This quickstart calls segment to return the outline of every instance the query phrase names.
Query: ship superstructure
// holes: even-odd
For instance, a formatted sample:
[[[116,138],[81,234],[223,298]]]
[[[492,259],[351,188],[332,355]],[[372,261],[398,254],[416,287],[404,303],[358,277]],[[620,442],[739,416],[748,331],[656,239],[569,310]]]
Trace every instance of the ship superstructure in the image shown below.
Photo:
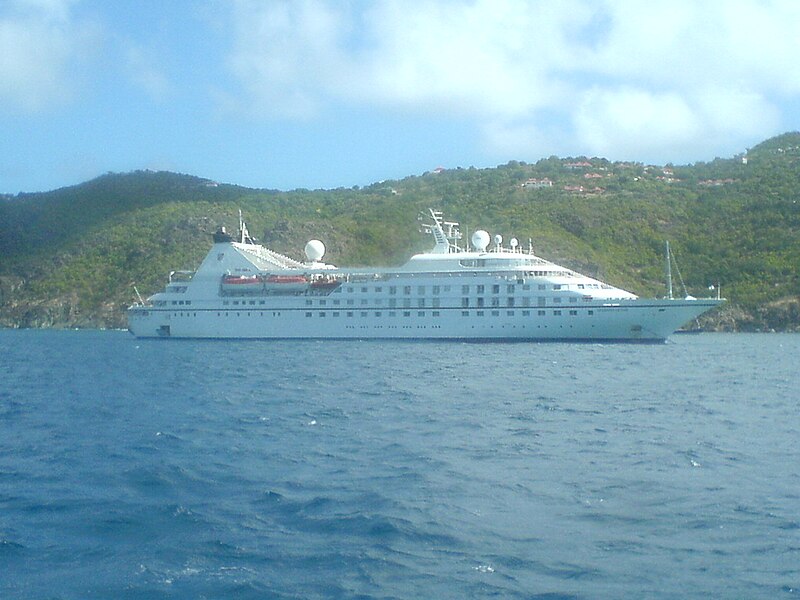
[[[429,251],[412,256],[406,264],[392,268],[339,268],[322,262],[326,247],[314,239],[305,246],[306,261],[297,261],[265,248],[250,236],[242,218],[235,238],[222,228],[215,233],[213,246],[195,273],[174,273],[164,290],[129,308],[129,330],[137,337],[187,338],[344,339],[542,340],[661,342],[673,331],[723,301],[719,298],[645,299],[534,255],[530,242],[526,250],[513,238],[505,248],[502,238],[480,230],[471,235],[470,246],[461,248],[462,235],[456,222],[446,221],[440,211],[429,210],[420,228],[434,238],[434,247]]]

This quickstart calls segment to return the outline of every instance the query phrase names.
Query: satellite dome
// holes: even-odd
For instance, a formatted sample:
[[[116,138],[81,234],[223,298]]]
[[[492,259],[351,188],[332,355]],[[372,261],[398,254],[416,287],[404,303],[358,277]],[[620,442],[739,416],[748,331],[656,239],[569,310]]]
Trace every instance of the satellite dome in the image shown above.
[[[512,249],[514,249],[518,246],[518,242],[517,238],[513,237],[510,241],[509,244]]]
[[[503,239],[502,235],[498,234],[497,233],[494,237],[494,242],[497,247],[501,247]]]
[[[477,230],[472,234],[471,240],[473,247],[480,251],[485,251],[485,250],[489,243],[490,238],[488,232],[481,230]]]
[[[305,254],[309,261],[314,262],[318,262],[324,255],[326,250],[324,245],[321,241],[317,240],[310,240],[305,246]]]

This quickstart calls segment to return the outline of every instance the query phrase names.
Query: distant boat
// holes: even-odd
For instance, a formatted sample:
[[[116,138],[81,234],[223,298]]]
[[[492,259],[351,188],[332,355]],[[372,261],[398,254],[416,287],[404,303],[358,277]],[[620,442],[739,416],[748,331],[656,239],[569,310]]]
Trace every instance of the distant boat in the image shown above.
[[[433,249],[411,257],[405,265],[394,268],[339,268],[321,262],[326,248],[316,239],[306,244],[306,260],[301,262],[269,250],[251,238],[241,217],[236,239],[221,228],[214,236],[214,245],[189,281],[171,282],[161,292],[128,308],[129,331],[138,337],[211,338],[254,338],[496,340],[662,342],[682,325],[721,303],[722,298],[673,298],[670,273],[668,298],[646,299],[534,255],[530,240],[526,252],[513,237],[506,248],[501,237],[479,229],[471,238],[471,246],[459,246],[462,236],[457,222],[446,221],[440,211],[428,210],[420,229],[433,237]]]

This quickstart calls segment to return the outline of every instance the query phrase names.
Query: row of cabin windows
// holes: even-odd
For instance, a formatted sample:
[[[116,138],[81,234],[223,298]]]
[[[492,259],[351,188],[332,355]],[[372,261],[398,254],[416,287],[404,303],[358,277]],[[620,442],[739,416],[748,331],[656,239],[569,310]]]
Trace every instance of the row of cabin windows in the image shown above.
[[[387,287],[389,295],[412,295],[415,286],[376,286],[372,290],[367,286],[360,286],[360,293],[382,293],[385,287]],[[550,286],[546,284],[537,284],[536,289],[541,290],[567,290],[571,288],[580,290],[591,289],[601,289],[601,287],[610,287],[597,284],[554,284]],[[461,285],[462,294],[469,294],[473,286],[478,294],[488,293],[499,294],[504,285],[500,284],[487,285],[483,284],[472,285]],[[524,291],[530,291],[534,287],[530,284],[505,284],[505,293],[514,294],[518,286]],[[451,285],[434,285],[429,288],[432,295],[451,292]],[[420,284],[416,289],[416,295],[425,295],[428,287]],[[346,286],[345,290],[349,293],[356,293],[356,286]],[[337,289],[338,293],[342,288]]]
[[[533,298],[527,296],[520,298],[509,296],[502,303],[500,297],[490,297],[488,303],[485,297],[472,298],[464,296],[461,300],[461,307],[473,306],[482,307],[486,306],[497,307],[503,306],[510,307],[532,305]],[[409,308],[413,306],[419,308],[433,307],[438,309],[441,305],[441,300],[437,298],[428,299],[424,298],[417,298],[413,303],[411,298],[405,298],[400,301],[394,298],[389,298],[386,305],[390,308]],[[360,299],[360,306],[384,306],[384,298],[367,299]],[[313,300],[307,298],[304,305],[311,306],[326,307],[330,305],[328,299]],[[547,303],[547,297],[537,297],[537,305],[544,307]],[[342,305],[342,300],[334,299],[330,301],[331,306],[337,307]],[[555,304],[562,304],[562,297],[553,297],[549,299]],[[344,306],[355,306],[355,299],[347,299]],[[569,298],[569,303],[575,304],[579,301],[577,297],[573,296]],[[584,297],[584,301],[591,301],[591,297]]]
[[[193,316],[196,317],[197,313],[189,313],[174,313],[175,317]],[[390,317],[396,317],[398,312],[389,310],[386,314]],[[402,311],[402,317],[411,317],[412,311]],[[547,311],[543,310],[537,310],[537,316],[546,316]],[[555,316],[562,316],[562,310],[555,310],[551,313]],[[440,317],[440,311],[431,311],[431,317]],[[416,316],[421,317],[427,316],[425,311],[417,311]],[[500,316],[500,310],[494,310],[489,313],[493,316]],[[369,316],[369,311],[360,311],[360,317],[365,317]],[[331,316],[335,318],[340,316],[340,311],[332,311]],[[477,316],[485,316],[485,311],[479,310],[474,313]],[[522,310],[522,316],[530,316],[531,310]],[[569,316],[577,316],[578,310],[569,310]],[[505,316],[515,316],[515,311],[507,310]],[[356,314],[352,311],[346,311],[346,316],[352,318]],[[383,311],[374,311],[374,316],[379,317],[383,316]],[[217,312],[218,317],[224,315],[226,318],[231,313],[225,312],[226,313]],[[319,311],[318,317],[326,317],[326,311]],[[470,311],[462,311],[461,316],[470,316]],[[305,313],[305,317],[313,317],[313,312],[309,311]],[[272,316],[280,316],[281,312],[272,312]],[[594,310],[589,310],[588,315],[594,315]],[[238,317],[242,314],[238,312],[234,314]],[[147,316],[148,312],[143,312],[144,316]],[[260,316],[264,317],[264,313],[260,312]],[[245,314],[251,316],[250,311]]]
[[[234,300],[232,301],[224,300],[222,304],[226,306],[232,303],[234,306],[241,305],[243,306],[250,305],[252,306],[257,304],[260,305],[265,305],[267,301],[263,300],[255,301],[257,300]]]
[[[331,316],[335,318],[340,317],[342,312],[338,311],[331,311]],[[359,317],[366,317],[370,315],[369,311],[359,311]],[[389,317],[395,317],[399,314],[395,311],[389,311],[385,314]],[[346,311],[345,313],[346,317],[351,318],[355,316],[355,312],[351,311]],[[410,317],[413,311],[402,311],[402,317]],[[383,311],[376,311],[373,313],[375,317],[383,317]],[[425,311],[417,311],[416,316],[421,317],[427,316]],[[440,311],[431,311],[431,316],[436,317],[440,317]],[[327,313],[326,311],[320,311],[318,314],[319,317],[326,317]],[[305,317],[310,317],[315,316],[313,312],[309,311],[305,313]]]
[[[359,317],[367,317],[370,315],[370,311],[359,311]],[[552,316],[562,316],[562,310],[552,310]],[[336,318],[341,316],[341,311],[331,311],[331,316]],[[385,314],[389,317],[395,317],[399,314],[395,311],[389,311]],[[355,316],[355,311],[345,311],[346,317],[351,318]],[[485,316],[485,311],[479,310],[473,312],[475,316]],[[505,316],[515,316],[516,312],[512,309],[505,312]],[[537,310],[537,316],[546,316],[547,310]],[[372,314],[376,317],[383,317],[383,311],[374,311]],[[402,311],[402,317],[410,317],[413,311]],[[422,317],[427,316],[425,311],[417,311],[415,316]],[[497,310],[490,311],[491,316],[500,316],[501,311]],[[521,311],[522,316],[530,316],[531,312],[529,309]],[[324,310],[317,313],[318,317],[326,317],[328,313]],[[578,310],[569,310],[569,316],[578,316]],[[431,317],[440,317],[440,311],[431,311]],[[460,312],[462,316],[466,317],[470,316],[471,312],[467,310]],[[308,318],[314,316],[314,312],[308,310],[304,316]],[[589,310],[587,315],[593,315],[595,311]]]

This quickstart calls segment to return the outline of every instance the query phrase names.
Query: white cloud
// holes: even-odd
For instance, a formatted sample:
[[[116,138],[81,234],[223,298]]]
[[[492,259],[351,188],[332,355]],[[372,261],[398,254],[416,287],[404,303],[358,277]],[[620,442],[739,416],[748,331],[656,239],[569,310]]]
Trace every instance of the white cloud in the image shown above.
[[[362,110],[376,108],[409,114],[437,114],[473,119],[491,146],[525,152],[540,145],[525,140],[571,140],[573,151],[635,156],[646,153],[674,161],[728,139],[733,145],[774,133],[782,126],[781,105],[800,94],[800,3],[790,0],[654,0],[648,3],[630,0],[539,2],[523,0],[430,1],[406,2],[391,0],[359,3],[297,1],[267,3],[242,0],[234,6],[235,42],[229,62],[244,90],[238,105],[252,114],[278,118],[314,118],[333,106]],[[543,120],[555,117],[558,128]]]
[[[84,57],[97,31],[91,24],[74,22],[70,17],[70,0],[18,0],[4,5],[0,12],[0,97],[8,112],[35,112],[64,101],[72,94],[72,82],[69,76],[70,68]]]
[[[134,84],[141,89],[154,100],[159,101],[163,100],[171,94],[173,86],[159,65],[158,56],[153,52],[133,42],[122,43],[124,54],[124,60],[128,76]]]

